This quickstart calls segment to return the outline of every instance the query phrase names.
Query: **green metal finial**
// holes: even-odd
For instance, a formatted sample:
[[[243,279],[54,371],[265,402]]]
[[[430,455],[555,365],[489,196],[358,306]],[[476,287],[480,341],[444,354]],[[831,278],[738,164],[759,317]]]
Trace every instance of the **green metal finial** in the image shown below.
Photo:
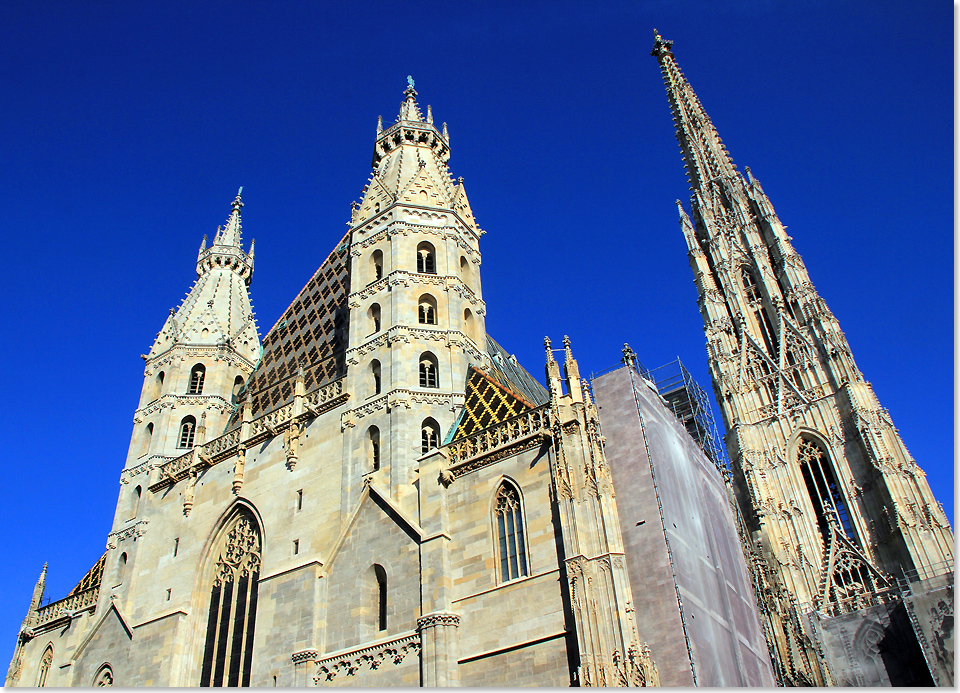
[[[415,86],[414,79],[413,80],[412,76],[408,75],[407,78],[408,85],[411,89],[416,87]]]

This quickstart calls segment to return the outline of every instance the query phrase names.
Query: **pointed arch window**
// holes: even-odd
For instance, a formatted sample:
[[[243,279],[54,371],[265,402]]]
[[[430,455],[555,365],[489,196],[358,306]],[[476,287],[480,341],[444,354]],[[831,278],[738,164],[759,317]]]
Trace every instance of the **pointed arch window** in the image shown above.
[[[196,364],[191,370],[189,386],[187,394],[202,394],[205,375],[205,366],[202,364]]]
[[[436,358],[431,352],[426,352],[421,356],[419,364],[419,383],[420,387],[429,388],[439,388],[438,373],[438,363]]]
[[[118,585],[123,583],[125,577],[128,560],[127,554],[125,552],[120,555],[118,566]]]
[[[93,687],[112,687],[114,684],[114,678],[112,670],[108,664],[104,664],[98,672],[94,680]]]
[[[437,302],[435,298],[428,294],[423,294],[418,301],[418,320],[420,324],[437,325]]]
[[[519,491],[510,483],[505,482],[499,487],[496,498],[494,513],[494,524],[497,535],[497,547],[500,569],[500,580],[504,582],[528,575],[528,570],[521,499]]]
[[[374,281],[382,279],[383,275],[383,252],[380,250],[375,250],[371,256],[371,265]]]
[[[431,243],[424,241],[417,246],[417,272],[424,273],[437,274],[436,266],[435,251],[434,247]]]
[[[37,687],[45,687],[46,685],[49,672],[52,666],[53,658],[53,650],[52,645],[48,645],[43,654],[40,661],[37,683]]]
[[[857,541],[844,497],[837,480],[828,454],[818,442],[808,437],[800,437],[797,450],[797,459],[806,488],[815,512],[818,527],[825,545],[827,544],[831,522],[838,523],[838,527],[851,541]]]
[[[160,371],[157,375],[154,381],[153,386],[153,396],[151,400],[157,399],[161,396],[162,392],[165,375],[164,371]]]
[[[193,447],[194,440],[196,429],[196,419],[192,415],[183,418],[179,429],[178,444],[178,448],[184,449]]]
[[[250,682],[259,575],[261,563],[261,535],[255,519],[248,512],[240,512],[224,529],[213,553],[217,557],[213,569],[211,594],[201,673],[200,686],[249,686]]]
[[[433,418],[426,418],[421,425],[421,454],[425,454],[439,447],[439,425]]]

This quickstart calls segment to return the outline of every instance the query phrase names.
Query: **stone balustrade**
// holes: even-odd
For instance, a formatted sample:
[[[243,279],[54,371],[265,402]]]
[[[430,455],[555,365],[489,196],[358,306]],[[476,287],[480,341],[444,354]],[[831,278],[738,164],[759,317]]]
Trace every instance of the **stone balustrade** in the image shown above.
[[[63,616],[69,616],[78,611],[95,607],[98,599],[100,586],[98,586],[79,592],[45,606],[37,610],[37,618],[36,625],[40,626],[55,620]]]
[[[551,426],[551,414],[549,405],[545,404],[505,420],[501,423],[452,442],[445,447],[449,457],[452,471],[458,476],[458,468],[477,458],[499,450],[508,448],[523,441],[549,434]]]

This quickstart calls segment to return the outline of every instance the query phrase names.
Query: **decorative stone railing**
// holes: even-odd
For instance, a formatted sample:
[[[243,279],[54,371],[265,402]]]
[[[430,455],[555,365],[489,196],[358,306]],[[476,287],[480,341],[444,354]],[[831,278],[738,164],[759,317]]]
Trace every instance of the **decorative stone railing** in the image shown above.
[[[37,610],[36,626],[40,626],[55,620],[63,616],[71,616],[76,612],[95,607],[99,596],[100,585],[77,593],[43,607]]]
[[[294,410],[301,409],[297,418],[318,416],[346,401],[348,394],[344,392],[344,377],[304,394],[301,402],[294,401],[276,410],[240,426],[219,437],[198,446],[159,467],[159,478],[150,485],[149,491],[156,492],[187,477],[191,467],[197,464],[211,466],[236,455],[241,445],[247,447],[287,429],[295,417]]]
[[[399,665],[407,655],[419,656],[421,645],[420,634],[414,630],[397,636],[391,639],[352,649],[337,652],[315,659],[315,674],[312,681],[316,685],[321,685],[340,676],[354,676],[363,669],[376,670],[384,666]]]
[[[474,466],[471,462],[496,452],[505,451],[525,442],[529,442],[549,434],[552,423],[549,403],[505,420],[499,424],[452,442],[444,448],[448,454],[454,478],[473,470]]]

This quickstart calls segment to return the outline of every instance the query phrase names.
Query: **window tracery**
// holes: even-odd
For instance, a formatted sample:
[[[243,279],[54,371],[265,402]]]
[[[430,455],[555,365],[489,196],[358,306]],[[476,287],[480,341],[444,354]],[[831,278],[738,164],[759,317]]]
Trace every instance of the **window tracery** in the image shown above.
[[[494,515],[495,526],[497,533],[497,545],[500,567],[500,580],[504,582],[528,575],[528,571],[520,493],[511,484],[504,482],[500,487],[497,493]]]
[[[436,274],[436,270],[435,251],[433,245],[428,242],[421,242],[417,248],[417,273],[425,273]]]
[[[48,645],[41,658],[37,682],[37,687],[45,687],[50,669],[52,665],[53,657],[53,650],[52,645]]]
[[[112,670],[109,665],[104,665],[96,675],[93,686],[96,687],[112,687],[114,684],[114,678]]]
[[[261,559],[261,536],[255,521],[249,514],[241,511],[222,534],[214,568],[200,686],[249,686]]]
[[[419,383],[420,387],[429,388],[439,388],[438,373],[438,366],[436,358],[433,354],[427,352],[421,356],[419,367]]]
[[[829,537],[830,524],[834,523],[850,539],[856,541],[848,509],[828,455],[818,443],[809,437],[800,437],[797,450],[797,458],[807,491],[814,509],[818,527],[825,546]]]

